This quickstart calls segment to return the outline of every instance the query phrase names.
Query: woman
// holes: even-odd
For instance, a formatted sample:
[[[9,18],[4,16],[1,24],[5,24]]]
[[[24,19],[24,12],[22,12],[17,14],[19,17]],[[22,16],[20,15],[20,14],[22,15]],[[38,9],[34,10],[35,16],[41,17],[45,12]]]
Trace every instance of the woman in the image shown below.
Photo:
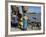
[[[14,25],[16,27],[18,27],[20,18],[21,18],[21,14],[19,12],[18,6],[12,6],[12,22],[11,20],[13,26]]]

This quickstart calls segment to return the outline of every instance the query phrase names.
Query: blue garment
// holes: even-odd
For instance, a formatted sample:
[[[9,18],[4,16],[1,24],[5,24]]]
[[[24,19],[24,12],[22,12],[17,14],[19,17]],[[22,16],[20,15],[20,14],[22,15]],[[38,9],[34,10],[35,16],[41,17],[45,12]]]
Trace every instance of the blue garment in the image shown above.
[[[27,19],[23,18],[23,29],[27,29],[27,26],[28,22],[27,24]],[[24,12],[24,16],[27,16],[26,12],[25,14]]]
[[[23,29],[27,29],[27,20],[24,20],[23,23]]]

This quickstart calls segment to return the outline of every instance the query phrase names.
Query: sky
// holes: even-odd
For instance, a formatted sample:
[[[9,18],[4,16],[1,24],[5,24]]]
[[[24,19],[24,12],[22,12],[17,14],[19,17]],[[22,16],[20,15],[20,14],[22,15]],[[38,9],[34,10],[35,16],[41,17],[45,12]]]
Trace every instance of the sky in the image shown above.
[[[35,6],[29,6],[28,11],[26,12],[31,12],[40,13],[41,11],[41,7]],[[20,5],[19,8],[20,13],[22,13],[22,7]]]
[[[23,14],[22,11],[22,6],[19,6],[19,10],[21,14]]]
[[[41,7],[35,6],[29,6],[28,11],[28,12],[32,12],[39,13],[41,12]]]

